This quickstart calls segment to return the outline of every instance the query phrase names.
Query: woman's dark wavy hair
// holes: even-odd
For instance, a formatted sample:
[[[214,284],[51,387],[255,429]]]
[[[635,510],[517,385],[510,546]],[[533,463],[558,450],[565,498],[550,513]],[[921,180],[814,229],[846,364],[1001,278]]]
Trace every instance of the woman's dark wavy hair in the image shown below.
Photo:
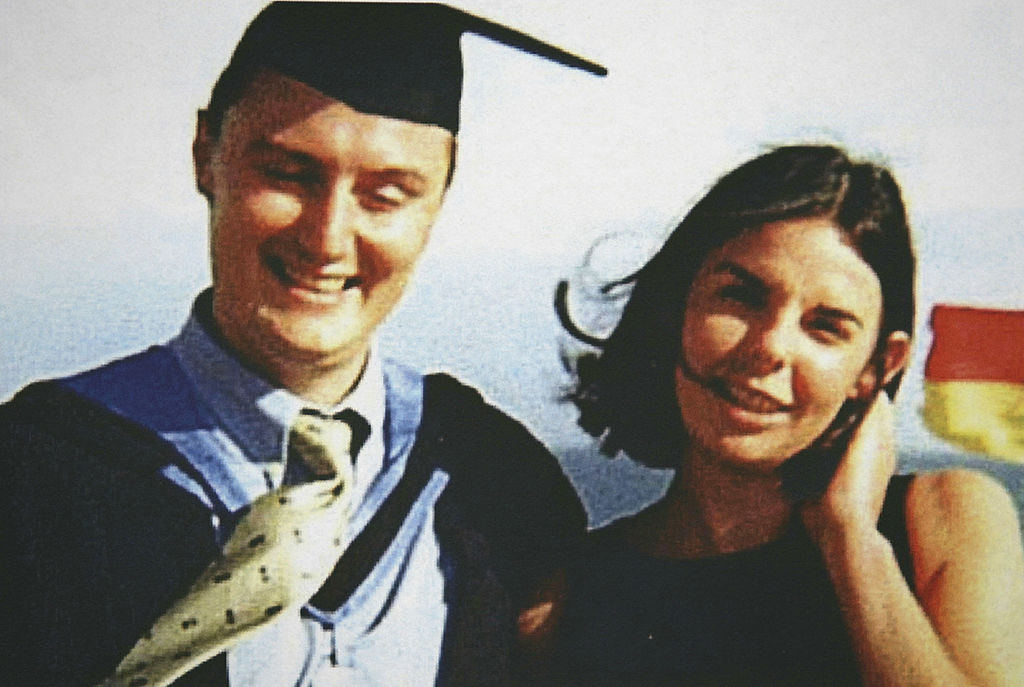
[[[632,292],[618,325],[597,351],[575,359],[575,384],[567,396],[579,408],[579,426],[600,439],[603,452],[613,456],[621,449],[636,460],[654,467],[674,467],[686,439],[674,390],[674,369],[679,358],[683,309],[693,279],[709,254],[732,238],[775,221],[819,217],[833,221],[845,239],[875,272],[881,284],[883,309],[879,340],[883,344],[892,331],[912,333],[915,315],[914,277],[915,261],[906,213],[898,185],[889,170],[870,162],[852,161],[842,149],[827,145],[781,146],[745,163],[722,177],[678,224],[656,255],[636,273],[610,286],[633,284]],[[885,387],[892,397],[900,383],[900,374]]]

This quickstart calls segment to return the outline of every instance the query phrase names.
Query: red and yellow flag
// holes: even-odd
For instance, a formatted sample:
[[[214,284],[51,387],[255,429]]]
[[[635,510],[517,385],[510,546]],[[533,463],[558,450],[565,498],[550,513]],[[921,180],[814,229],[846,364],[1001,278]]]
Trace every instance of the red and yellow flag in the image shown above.
[[[931,317],[933,340],[926,362],[925,379],[924,423],[930,431],[965,449],[1016,462],[1024,462],[1024,311],[987,309],[939,304],[934,307]]]

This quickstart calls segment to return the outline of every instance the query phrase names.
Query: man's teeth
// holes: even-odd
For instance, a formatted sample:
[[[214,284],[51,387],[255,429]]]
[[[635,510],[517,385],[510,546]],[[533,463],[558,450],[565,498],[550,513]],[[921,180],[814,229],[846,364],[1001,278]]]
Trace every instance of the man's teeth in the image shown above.
[[[333,293],[343,291],[352,280],[348,277],[329,275],[313,276],[284,263],[283,270],[288,279],[301,288],[318,293]]]

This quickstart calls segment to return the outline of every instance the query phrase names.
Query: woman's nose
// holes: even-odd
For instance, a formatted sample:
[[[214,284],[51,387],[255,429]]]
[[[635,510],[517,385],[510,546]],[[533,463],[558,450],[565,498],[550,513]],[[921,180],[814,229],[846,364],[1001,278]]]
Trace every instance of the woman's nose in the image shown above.
[[[750,374],[757,376],[766,376],[788,365],[792,357],[796,339],[795,326],[781,314],[770,314],[759,320],[749,329],[743,357]]]

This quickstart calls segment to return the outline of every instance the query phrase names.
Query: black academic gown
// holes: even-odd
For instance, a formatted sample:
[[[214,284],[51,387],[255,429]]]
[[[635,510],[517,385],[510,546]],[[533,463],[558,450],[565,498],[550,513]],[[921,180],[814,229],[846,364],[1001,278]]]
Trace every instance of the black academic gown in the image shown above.
[[[91,685],[107,677],[144,631],[182,593],[217,554],[209,512],[196,498],[168,481],[158,471],[167,464],[187,465],[176,449],[155,434],[54,383],[31,384],[0,409],[0,645],[5,684],[44,686]],[[449,483],[435,507],[435,526],[443,554],[454,570],[444,591],[448,612],[438,685],[508,685],[513,657],[514,614],[538,579],[558,563],[585,529],[585,513],[553,456],[520,425],[484,402],[475,391],[442,374],[425,377],[423,418],[409,462],[430,461],[449,473]],[[176,685],[227,685],[223,653],[180,679]]]

